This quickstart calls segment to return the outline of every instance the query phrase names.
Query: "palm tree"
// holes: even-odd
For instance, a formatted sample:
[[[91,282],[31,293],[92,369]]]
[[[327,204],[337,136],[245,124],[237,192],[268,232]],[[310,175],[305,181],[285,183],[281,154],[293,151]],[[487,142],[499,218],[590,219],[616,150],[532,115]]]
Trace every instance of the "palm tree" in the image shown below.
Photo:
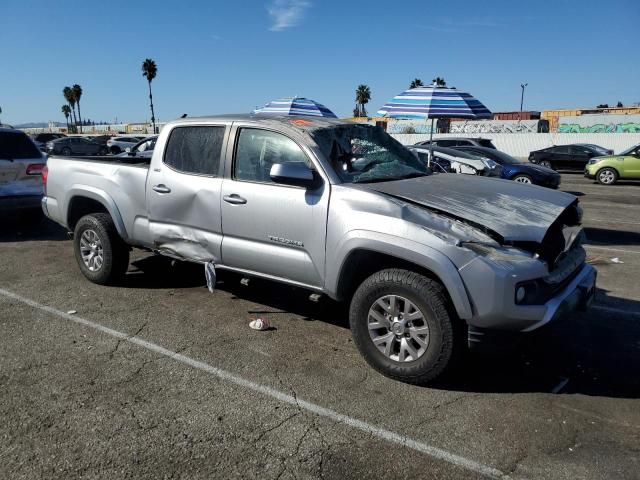
[[[365,104],[367,104],[371,98],[371,92],[369,86],[362,84],[357,87],[356,92],[356,109],[359,117],[366,117],[367,113],[365,108]]]
[[[154,135],[156,132],[155,119],[151,87],[151,83],[157,74],[157,67],[155,61],[151,59],[147,58],[143,63],[142,68],[143,76],[147,79],[149,87],[149,94],[151,114],[151,118],[153,129]]]
[[[72,90],[74,95],[75,102],[77,103],[78,113],[78,118],[80,126],[80,133],[82,133],[82,122],[80,108],[80,100],[82,96],[83,91],[81,86],[79,84],[75,84],[72,86]]]
[[[66,104],[61,107],[61,110],[65,117],[67,126],[67,131],[69,131],[69,118],[71,113],[71,109],[69,105]]]
[[[446,82],[444,78],[437,77],[432,80],[435,85],[444,87],[445,85],[446,87]]]
[[[75,114],[75,96],[71,87],[67,86],[65,86],[63,90],[63,95],[65,99],[71,108],[73,121],[73,125],[77,126],[77,120]]]
[[[421,79],[417,78],[416,78],[411,82],[410,86],[410,90],[411,89],[424,86],[424,85]]]

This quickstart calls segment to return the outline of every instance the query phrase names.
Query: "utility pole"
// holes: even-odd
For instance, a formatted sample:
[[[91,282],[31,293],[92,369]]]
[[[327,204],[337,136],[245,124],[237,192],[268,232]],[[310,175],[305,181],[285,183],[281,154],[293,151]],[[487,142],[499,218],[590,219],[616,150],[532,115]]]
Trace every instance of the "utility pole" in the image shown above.
[[[523,105],[524,93],[525,89],[528,85],[528,83],[523,83],[525,84],[521,84],[521,90],[522,88],[521,94],[520,113],[520,120],[522,120]]]

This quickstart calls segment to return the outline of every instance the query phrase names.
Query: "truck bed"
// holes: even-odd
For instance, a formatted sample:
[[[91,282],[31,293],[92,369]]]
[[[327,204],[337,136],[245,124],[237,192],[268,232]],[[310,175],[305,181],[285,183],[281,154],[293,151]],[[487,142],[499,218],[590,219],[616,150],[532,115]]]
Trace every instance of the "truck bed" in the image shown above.
[[[52,159],[75,160],[79,161],[97,163],[103,163],[120,164],[148,169],[150,164],[150,158],[142,158],[133,156],[129,157],[105,156],[74,156],[52,155],[48,157]]]
[[[48,216],[62,225],[68,226],[69,215],[77,201],[95,201],[103,205],[109,211],[120,233],[125,239],[133,233],[137,222],[144,223],[147,217],[146,198],[146,182],[150,164],[147,159],[106,156],[78,156],[70,157],[53,155],[47,159],[48,177],[46,189],[47,202],[46,209]]]

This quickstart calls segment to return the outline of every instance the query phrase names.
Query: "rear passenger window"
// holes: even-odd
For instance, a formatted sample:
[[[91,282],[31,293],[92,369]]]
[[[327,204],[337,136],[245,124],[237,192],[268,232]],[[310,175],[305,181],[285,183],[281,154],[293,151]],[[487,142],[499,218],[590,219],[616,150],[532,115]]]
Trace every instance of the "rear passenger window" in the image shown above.
[[[40,158],[42,155],[35,145],[27,135],[22,132],[15,131],[17,132],[0,132],[0,159],[4,160],[27,159]]]
[[[165,152],[164,163],[180,172],[212,176],[218,176],[225,130],[225,126],[195,126],[191,127],[177,127],[171,132]]]
[[[270,176],[271,165],[279,163],[296,162],[303,162],[312,167],[307,157],[297,144],[289,138],[279,133],[250,128],[242,128],[238,137],[234,166],[234,178],[238,180],[273,183]]]

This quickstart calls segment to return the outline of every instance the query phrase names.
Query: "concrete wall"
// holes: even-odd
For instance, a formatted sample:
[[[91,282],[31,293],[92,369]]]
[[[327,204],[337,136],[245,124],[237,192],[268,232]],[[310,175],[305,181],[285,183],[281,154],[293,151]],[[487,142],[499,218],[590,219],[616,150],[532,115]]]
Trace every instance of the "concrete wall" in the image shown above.
[[[587,134],[581,133],[537,133],[519,134],[515,133],[499,134],[488,134],[482,134],[482,138],[491,138],[498,149],[516,157],[527,158],[531,151],[540,149],[554,145],[559,145],[575,143],[592,143],[611,149],[618,153],[634,145],[640,144],[640,133],[591,133]],[[421,134],[393,134],[392,136],[405,145],[409,145],[429,139],[429,135]],[[456,137],[456,134],[434,134],[434,138]]]

